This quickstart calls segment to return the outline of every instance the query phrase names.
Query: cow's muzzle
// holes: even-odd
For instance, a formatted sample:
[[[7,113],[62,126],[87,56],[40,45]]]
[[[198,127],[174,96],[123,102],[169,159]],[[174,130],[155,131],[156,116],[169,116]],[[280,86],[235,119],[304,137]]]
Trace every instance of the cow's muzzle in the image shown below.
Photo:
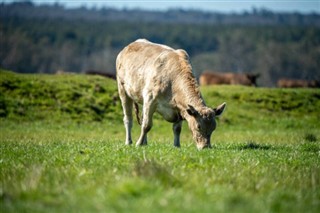
[[[208,148],[212,148],[211,144],[197,144],[198,151],[199,150],[200,150]]]

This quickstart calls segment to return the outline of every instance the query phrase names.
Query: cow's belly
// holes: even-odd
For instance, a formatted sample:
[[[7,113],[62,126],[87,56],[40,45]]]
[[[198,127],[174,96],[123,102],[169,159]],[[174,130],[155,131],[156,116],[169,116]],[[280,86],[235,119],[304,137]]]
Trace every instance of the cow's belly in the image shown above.
[[[140,82],[134,83],[130,82],[126,82],[124,85],[125,90],[127,94],[134,102],[138,103],[143,104],[143,89],[141,85],[144,85],[144,82],[138,81]]]
[[[180,117],[178,110],[175,109],[170,106],[169,104],[164,103],[162,104],[158,104],[156,111],[163,117],[166,121],[174,123],[180,120],[181,119],[181,115]]]

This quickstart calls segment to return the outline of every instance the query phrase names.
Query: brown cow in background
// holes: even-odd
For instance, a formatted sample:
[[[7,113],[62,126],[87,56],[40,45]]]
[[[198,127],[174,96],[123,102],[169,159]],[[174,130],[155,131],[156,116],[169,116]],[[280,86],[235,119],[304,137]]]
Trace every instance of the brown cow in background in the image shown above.
[[[227,73],[209,72],[203,72],[199,79],[199,84],[202,85],[212,85],[225,84],[240,85],[253,86],[257,86],[256,80],[259,76],[259,74],[239,73]]]
[[[316,88],[320,87],[320,82],[316,80],[309,80],[311,81],[306,80],[288,79],[281,79],[277,81],[277,86],[283,88],[305,88],[309,87],[312,88]]]

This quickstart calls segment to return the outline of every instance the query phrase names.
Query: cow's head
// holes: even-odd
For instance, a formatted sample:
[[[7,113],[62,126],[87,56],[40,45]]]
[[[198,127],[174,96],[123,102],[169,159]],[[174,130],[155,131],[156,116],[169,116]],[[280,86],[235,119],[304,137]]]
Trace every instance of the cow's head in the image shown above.
[[[226,103],[224,103],[213,109],[206,107],[205,107],[197,111],[193,106],[189,105],[188,106],[187,112],[190,116],[189,115],[187,119],[190,130],[191,130],[198,149],[200,150],[204,148],[211,148],[210,139],[212,133],[216,128],[216,123],[215,118],[221,115],[225,109]]]
[[[257,86],[257,78],[261,76],[260,75],[259,73],[257,74],[252,74],[246,73],[248,74],[245,74],[248,80],[249,80],[249,84],[247,85],[256,86]]]

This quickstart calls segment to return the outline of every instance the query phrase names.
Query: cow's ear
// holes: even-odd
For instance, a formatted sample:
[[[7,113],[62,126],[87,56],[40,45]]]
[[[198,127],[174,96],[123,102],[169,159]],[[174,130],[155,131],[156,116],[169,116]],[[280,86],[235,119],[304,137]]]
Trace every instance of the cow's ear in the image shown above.
[[[188,106],[187,113],[192,116],[196,116],[198,113],[193,106],[189,105]]]
[[[218,117],[224,112],[226,105],[225,101],[224,103],[223,103],[216,108],[214,108],[215,116]]]

